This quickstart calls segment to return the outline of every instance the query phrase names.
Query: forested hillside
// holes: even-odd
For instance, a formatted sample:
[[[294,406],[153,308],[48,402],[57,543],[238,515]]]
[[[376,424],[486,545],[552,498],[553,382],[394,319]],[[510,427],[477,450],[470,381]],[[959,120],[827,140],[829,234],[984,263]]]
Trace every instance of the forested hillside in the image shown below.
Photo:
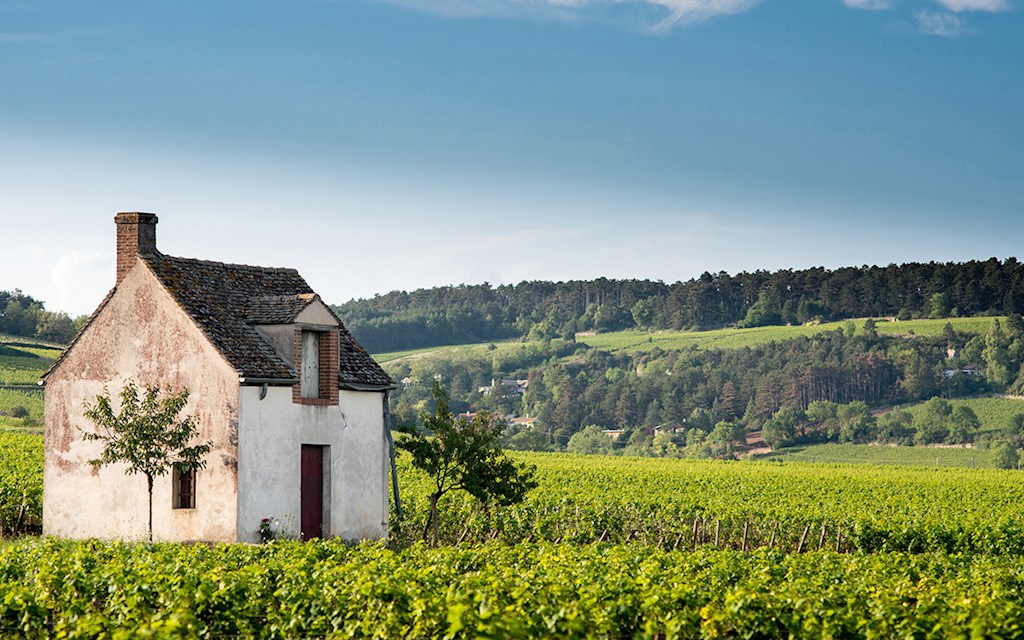
[[[559,282],[525,282],[515,285],[465,285],[393,292],[366,300],[354,300],[334,308],[357,338],[371,353],[522,337],[542,338],[569,337],[579,331],[612,331],[631,328],[660,330],[707,329],[734,325],[747,327],[869,317],[933,318],[1024,313],[1024,266],[1015,258],[993,259],[960,263],[913,263],[885,266],[745,272],[734,275],[722,272],[672,284],[645,280],[598,280]]]
[[[431,380],[439,380],[449,389],[458,410],[486,409],[505,415],[534,417],[531,428],[511,428],[509,446],[536,449],[564,447],[590,430],[592,446],[608,451],[613,445],[600,429],[623,429],[615,446],[637,455],[720,456],[744,442],[744,434],[763,428],[765,440],[772,446],[831,441],[905,444],[958,443],[1001,440],[1024,444],[1024,422],[983,426],[971,408],[938,403],[918,415],[900,411],[878,418],[874,410],[895,405],[996,392],[1024,393],[1024,321],[1016,314],[990,320],[981,329],[975,319],[926,321],[943,329],[928,335],[880,333],[880,322],[869,320],[810,335],[734,348],[701,348],[694,344],[667,351],[653,342],[618,350],[605,350],[562,338],[441,349],[391,360],[383,365],[400,384],[391,397],[395,422],[410,424],[427,405]]]

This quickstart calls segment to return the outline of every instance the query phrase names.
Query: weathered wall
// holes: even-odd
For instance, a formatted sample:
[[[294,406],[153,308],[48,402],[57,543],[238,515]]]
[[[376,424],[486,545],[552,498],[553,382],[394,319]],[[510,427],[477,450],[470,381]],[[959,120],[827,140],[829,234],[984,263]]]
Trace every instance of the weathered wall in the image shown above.
[[[197,474],[196,510],[171,510],[171,475],[157,478],[154,488],[154,538],[162,540],[236,540],[236,501],[238,376],[155,279],[144,264],[139,261],[120,284],[108,304],[46,382],[46,425],[44,479],[44,533],[57,536],[139,539],[146,537],[148,510],[145,476],[125,476],[123,464],[96,469],[86,462],[100,454],[103,444],[83,441],[79,429],[93,431],[96,427],[84,417],[83,403],[92,403],[106,386],[112,397],[116,397],[128,377],[140,386],[148,384],[170,385],[172,389],[189,388],[192,395],[183,413],[197,417],[201,441],[213,441],[206,468]]]
[[[270,387],[265,398],[260,399],[261,387],[249,386],[241,389],[239,408],[239,504],[238,508],[239,540],[258,540],[257,529],[262,518],[272,516],[280,520],[295,536],[300,530],[300,453],[302,444],[330,446],[330,506],[325,511],[330,524],[327,534],[353,540],[387,536],[388,506],[388,454],[383,423],[383,393],[341,391],[339,406],[312,406],[293,404],[291,387]]]

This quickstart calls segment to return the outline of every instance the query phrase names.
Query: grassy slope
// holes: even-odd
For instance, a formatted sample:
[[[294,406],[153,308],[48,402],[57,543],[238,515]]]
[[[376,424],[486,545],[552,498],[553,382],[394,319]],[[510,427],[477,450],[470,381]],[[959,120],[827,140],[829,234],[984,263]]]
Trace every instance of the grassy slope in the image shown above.
[[[677,350],[693,346],[699,349],[727,349],[759,346],[770,342],[810,336],[822,332],[846,327],[851,321],[859,334],[863,329],[864,320],[855,320],[814,325],[761,327],[746,329],[733,328],[696,332],[656,332],[624,331],[585,336],[581,336],[577,339],[593,347],[609,351],[625,351],[629,352],[648,351],[655,347],[667,350]],[[940,335],[948,321],[958,332],[978,334],[988,332],[994,318],[981,318],[930,319],[890,322],[878,320],[876,329],[880,334],[897,335]]]
[[[814,335],[821,332],[847,327],[848,321],[814,325],[761,327],[745,329],[731,328],[707,331],[669,332],[620,331],[577,337],[577,341],[602,350],[636,352],[649,351],[656,347],[669,351],[693,347],[700,349],[729,349],[759,346],[772,342]],[[948,321],[958,332],[984,334],[990,329],[994,318],[980,317],[931,320],[930,319],[890,322],[879,320],[877,326],[878,333],[892,335],[940,335]],[[373,354],[377,362],[384,363],[411,360],[431,354],[443,353],[453,359],[483,356],[492,344],[498,350],[521,348],[521,341],[446,346]],[[864,320],[852,321],[858,333],[862,331]]]
[[[822,444],[785,448],[757,458],[765,460],[778,460],[794,462],[913,466],[942,467],[968,467],[995,468],[993,454],[989,450],[941,447],[919,447],[840,444]]]
[[[43,399],[42,388],[32,388],[62,350],[61,346],[21,337],[11,336],[0,336],[0,414],[8,414],[17,406],[23,407],[29,411],[28,417],[23,419],[0,415],[0,429],[8,428],[39,430],[43,419]]]
[[[949,400],[952,407],[963,406],[968,406],[976,413],[981,423],[980,432],[984,433],[1001,430],[1008,425],[1011,417],[1017,414],[1024,413],[1024,400],[1013,398],[991,397],[981,397],[977,398],[953,399]],[[913,405],[905,406],[900,408],[908,411],[916,417],[924,411],[924,403],[918,403]]]

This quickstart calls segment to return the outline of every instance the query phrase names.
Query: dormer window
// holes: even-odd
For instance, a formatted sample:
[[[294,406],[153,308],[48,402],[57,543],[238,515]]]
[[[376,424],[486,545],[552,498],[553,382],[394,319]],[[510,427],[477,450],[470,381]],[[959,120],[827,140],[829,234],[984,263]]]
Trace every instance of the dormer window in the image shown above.
[[[299,381],[293,389],[293,401],[297,403],[322,406],[338,404],[339,331],[333,328],[315,326],[295,328],[295,349],[296,365]]]

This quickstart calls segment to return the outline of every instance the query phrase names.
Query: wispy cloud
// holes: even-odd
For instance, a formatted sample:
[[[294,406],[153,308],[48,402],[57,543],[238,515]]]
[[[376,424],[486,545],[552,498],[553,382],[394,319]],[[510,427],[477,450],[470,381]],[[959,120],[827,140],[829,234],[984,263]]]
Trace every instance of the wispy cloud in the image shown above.
[[[967,26],[964,20],[958,16],[951,13],[926,11],[922,10],[915,13],[914,16],[918,23],[920,30],[926,34],[950,38],[956,38],[965,34]]]
[[[0,32],[0,44],[12,44],[35,43],[46,41],[50,38],[42,34],[34,33],[22,33]]]
[[[645,26],[647,30],[657,33],[668,32],[675,28],[693,25],[721,15],[733,15],[744,13],[758,4],[763,0],[384,0],[393,4],[453,17],[519,17],[526,16],[573,21],[589,17],[601,9],[616,8],[634,9],[640,12],[650,12],[653,17]]]
[[[950,11],[956,12],[977,11],[990,12],[994,13],[1008,11],[1012,8],[1006,0],[936,0],[937,3]]]
[[[887,10],[893,5],[887,0],[843,0],[844,5],[850,8],[865,10],[876,11]]]

